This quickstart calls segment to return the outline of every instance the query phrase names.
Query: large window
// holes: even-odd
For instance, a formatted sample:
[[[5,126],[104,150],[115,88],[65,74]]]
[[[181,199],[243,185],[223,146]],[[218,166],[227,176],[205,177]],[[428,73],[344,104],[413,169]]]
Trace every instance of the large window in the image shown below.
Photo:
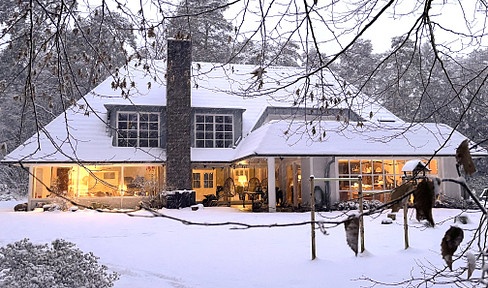
[[[195,114],[195,147],[208,148],[228,148],[232,147],[233,141],[233,115],[219,115]]]
[[[376,198],[385,201],[388,200],[381,192],[387,192],[402,184],[402,176],[405,174],[401,171],[407,160],[364,159],[339,159],[338,164],[339,178],[354,178],[361,174],[362,176],[363,191],[364,191],[366,195],[381,195]],[[345,181],[339,181],[340,199],[341,201],[353,199],[357,196],[358,189],[358,185],[357,181],[343,180]],[[437,174],[437,160],[432,160],[429,164],[430,174]]]
[[[131,112],[117,112],[117,146],[122,147],[159,147],[159,113]]]

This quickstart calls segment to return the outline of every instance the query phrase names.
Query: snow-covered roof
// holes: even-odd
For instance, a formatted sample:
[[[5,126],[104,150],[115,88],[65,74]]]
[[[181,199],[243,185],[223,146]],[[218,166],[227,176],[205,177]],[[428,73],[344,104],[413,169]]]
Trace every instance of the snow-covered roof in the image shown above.
[[[361,125],[356,125],[352,123],[345,124],[337,121],[327,121],[320,123],[313,123],[316,133],[314,137],[311,125],[306,126],[301,123],[292,123],[285,121],[269,122],[253,132],[250,136],[243,139],[243,143],[237,147],[237,153],[235,157],[239,159],[254,155],[313,156],[418,156],[454,156],[460,143],[466,139],[462,134],[443,124],[427,123],[407,127],[407,123],[387,123],[377,124],[368,122]],[[479,148],[471,153],[475,155],[487,155],[486,150]],[[322,132],[325,131],[325,138]]]
[[[249,65],[225,65],[205,63],[194,63],[192,69],[192,107],[242,109],[242,138],[236,149],[226,148],[192,148],[192,162],[228,162],[254,155],[431,155],[440,147],[452,129],[444,125],[427,124],[417,125],[405,132],[405,123],[373,100],[329,72],[306,78],[304,69],[285,67],[266,67],[261,83],[252,73],[257,67]],[[65,162],[157,162],[166,161],[165,149],[159,148],[148,148],[114,147],[107,125],[107,106],[114,105],[166,106],[165,65],[161,60],[148,64],[153,72],[149,74],[143,65],[133,65],[118,72],[121,80],[125,76],[127,89],[123,92],[120,88],[113,89],[114,78],[110,77],[45,127],[43,131],[31,138],[4,158],[4,162],[44,163]],[[319,142],[317,135],[310,134],[311,126],[304,126],[304,120],[272,121],[252,131],[267,107],[295,107],[320,108],[325,102],[329,108],[350,109],[364,119],[365,125],[361,128],[352,123],[325,121],[321,123],[320,135],[325,128],[326,136]],[[465,137],[455,131],[448,143],[439,151],[437,155],[455,155],[455,148]],[[306,92],[307,103],[297,101]],[[320,91],[326,91],[324,99],[319,99]],[[307,81],[310,85],[304,86]]]

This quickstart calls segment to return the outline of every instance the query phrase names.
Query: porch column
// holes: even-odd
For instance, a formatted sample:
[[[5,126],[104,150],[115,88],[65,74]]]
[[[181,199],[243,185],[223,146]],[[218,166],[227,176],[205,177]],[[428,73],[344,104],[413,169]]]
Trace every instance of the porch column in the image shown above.
[[[33,175],[34,171],[35,168],[31,166],[29,167],[28,184],[28,200],[27,205],[28,203],[27,211],[31,211],[33,209],[32,204],[32,198],[34,186],[34,179]]]
[[[299,192],[298,175],[298,168],[296,163],[294,162],[292,165],[292,170],[293,176],[292,180],[293,186],[293,193],[292,197],[293,201],[293,205],[294,207],[298,207],[299,205]]]
[[[267,157],[268,169],[268,206],[269,212],[276,212],[276,203],[275,182],[275,158],[271,157]]]
[[[281,206],[286,206],[284,205],[288,203],[287,182],[286,178],[287,178],[286,160],[282,159],[281,159],[279,164],[278,171],[279,182],[279,186],[282,191],[282,201]]]

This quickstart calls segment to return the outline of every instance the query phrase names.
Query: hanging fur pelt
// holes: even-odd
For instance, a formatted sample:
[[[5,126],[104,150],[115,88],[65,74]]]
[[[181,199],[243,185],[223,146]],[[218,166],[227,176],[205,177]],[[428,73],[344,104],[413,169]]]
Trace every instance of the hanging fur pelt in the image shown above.
[[[357,257],[358,250],[358,246],[359,224],[359,217],[355,216],[356,215],[352,215],[344,222],[346,234],[346,239],[347,243],[349,246],[354,252]]]
[[[419,222],[424,219],[428,221],[428,222],[433,228],[435,225],[432,214],[432,209],[435,203],[435,193],[433,181],[427,178],[425,178],[419,182],[414,192],[414,206],[416,210],[416,218]]]
[[[412,182],[408,182],[394,189],[391,193],[391,201],[397,200],[398,199],[402,197],[406,194],[414,189],[414,185]],[[394,204],[393,204],[391,208],[393,213],[397,212],[403,207],[403,203],[408,200],[408,197],[398,202]]]
[[[476,168],[471,156],[471,154],[469,150],[469,147],[468,140],[464,140],[459,146],[456,150],[456,158],[457,164],[463,166],[465,174],[467,175],[471,175],[476,172]]]
[[[451,226],[446,232],[442,240],[441,245],[441,251],[443,259],[445,260],[448,266],[452,270],[452,261],[453,263],[452,257],[454,253],[464,238],[464,234],[461,228],[455,226]]]

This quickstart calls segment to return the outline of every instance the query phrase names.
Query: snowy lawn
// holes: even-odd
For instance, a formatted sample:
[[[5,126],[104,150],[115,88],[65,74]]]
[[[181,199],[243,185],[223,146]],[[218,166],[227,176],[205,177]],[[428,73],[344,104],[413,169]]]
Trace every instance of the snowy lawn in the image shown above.
[[[120,280],[116,282],[115,287],[293,287],[367,287],[372,283],[358,279],[362,277],[369,277],[382,282],[397,282],[415,276],[420,277],[422,272],[417,263],[442,267],[446,266],[440,254],[440,244],[445,231],[454,224],[453,217],[460,214],[461,210],[434,209],[435,228],[426,228],[416,220],[414,209],[409,209],[410,237],[410,248],[404,251],[403,216],[401,210],[397,215],[397,219],[390,225],[380,224],[387,214],[365,218],[365,240],[366,252],[356,257],[346,243],[343,225],[328,230],[328,236],[317,230],[317,260],[311,261],[310,225],[282,228],[262,228],[243,230],[232,230],[230,226],[216,227],[188,226],[169,219],[129,217],[121,214],[102,213],[91,211],[63,212],[13,212],[14,201],[0,202],[0,247],[27,237],[34,243],[47,243],[59,238],[73,242],[84,252],[92,252],[100,258],[100,263],[121,274]],[[172,210],[160,210],[166,214],[195,222],[219,222],[234,221],[252,224],[292,223],[310,220],[310,213],[251,213],[225,207],[213,207],[194,211],[190,209]],[[480,213],[476,211],[464,212],[470,218],[470,224],[454,223],[464,230],[465,236],[460,248],[464,248],[478,224]],[[467,265],[463,258],[453,263],[453,269]],[[342,213],[319,213],[330,220]],[[479,277],[481,271],[477,270],[472,277]],[[316,220],[326,220],[318,215]],[[147,215],[146,211],[137,213]]]

